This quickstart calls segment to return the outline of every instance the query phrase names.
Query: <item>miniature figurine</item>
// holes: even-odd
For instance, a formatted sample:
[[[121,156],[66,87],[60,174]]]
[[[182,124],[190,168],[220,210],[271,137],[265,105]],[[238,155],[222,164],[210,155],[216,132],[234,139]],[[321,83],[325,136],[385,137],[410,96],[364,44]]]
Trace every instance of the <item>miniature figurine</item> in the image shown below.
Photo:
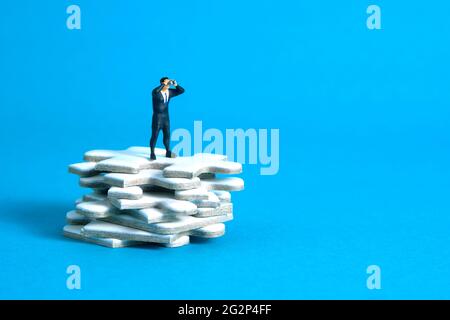
[[[157,158],[154,152],[160,129],[163,131],[163,141],[166,151],[166,157],[172,157],[172,153],[170,147],[170,132],[169,105],[170,99],[179,95],[186,91],[179,85],[176,80],[169,79],[167,76],[160,79],[160,85],[152,91],[153,114],[152,119],[152,133],[150,141],[151,154],[149,159],[154,160]],[[176,88],[169,88],[173,86]]]

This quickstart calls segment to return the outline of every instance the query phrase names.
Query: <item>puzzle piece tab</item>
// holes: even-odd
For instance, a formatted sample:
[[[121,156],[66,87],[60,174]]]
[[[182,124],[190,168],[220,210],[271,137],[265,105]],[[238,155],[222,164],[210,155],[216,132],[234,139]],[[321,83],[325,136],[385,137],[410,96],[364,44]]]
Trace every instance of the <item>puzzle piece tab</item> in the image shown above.
[[[207,238],[215,238],[223,236],[225,233],[225,224],[221,223],[217,223],[219,224],[214,224],[210,225],[190,231],[190,235],[194,237]]]
[[[83,202],[76,205],[76,212],[88,218],[93,219],[104,218],[109,216],[115,213],[119,213],[119,210],[112,205],[107,199],[102,201],[95,201]]]
[[[77,175],[81,177],[88,177],[97,175],[100,173],[95,169],[96,163],[94,162],[84,162],[80,163],[77,163],[69,165],[69,169],[68,167],[69,172]]]

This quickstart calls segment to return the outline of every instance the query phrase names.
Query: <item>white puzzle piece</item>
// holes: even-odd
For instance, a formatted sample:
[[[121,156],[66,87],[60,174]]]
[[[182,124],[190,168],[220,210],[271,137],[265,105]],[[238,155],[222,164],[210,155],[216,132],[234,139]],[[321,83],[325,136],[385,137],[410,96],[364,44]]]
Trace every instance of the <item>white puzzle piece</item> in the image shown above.
[[[217,196],[221,202],[231,202],[231,193],[227,191],[219,190],[215,190],[211,191],[214,192]]]
[[[175,199],[180,200],[185,200],[189,201],[196,200],[207,200],[209,197],[209,192],[204,188],[197,188],[186,190],[172,190],[161,188],[158,190],[152,186],[144,186],[135,186],[122,188],[118,187],[111,187],[108,191],[108,196],[112,198],[121,199],[131,199],[135,200],[140,199],[145,192],[163,192],[161,191],[169,192],[173,192]]]
[[[84,216],[92,219],[103,218],[110,216],[111,214],[118,213],[119,210],[112,205],[106,200],[101,201],[96,201],[82,202],[76,206],[76,212]]]
[[[115,153],[107,150],[99,150],[91,151],[86,159],[90,159],[90,161],[98,161],[94,170],[121,173],[137,173],[146,169],[153,169],[164,170],[164,176],[176,178],[192,178],[204,174],[224,173],[228,174],[233,173],[240,173],[242,170],[242,165],[236,162],[226,161],[226,156],[214,154],[200,153],[190,157],[166,158],[161,155],[155,160],[149,160],[148,156],[143,157],[139,152],[134,153],[129,150],[120,151]],[[95,152],[96,156],[92,157]]]
[[[201,187],[202,187],[208,190],[212,190],[233,191],[239,191],[244,189],[244,182],[241,178],[233,177],[229,177],[227,178],[205,179],[201,180]]]
[[[133,186],[133,187],[122,188],[116,187],[111,187],[108,191],[108,198],[125,199],[136,200],[142,198],[143,194],[143,190],[141,187],[137,186]]]
[[[107,194],[103,193],[95,192],[93,192],[89,194],[83,196],[83,202],[96,201],[102,201],[107,200]]]
[[[104,221],[130,227],[154,233],[165,234],[174,234],[191,231],[191,230],[200,228],[207,225],[229,221],[233,219],[233,215],[231,214],[201,218],[183,215],[177,215],[176,220],[168,222],[163,222],[148,224],[132,216],[125,214],[114,214],[102,219]]]
[[[99,172],[95,170],[96,163],[94,162],[83,162],[81,163],[77,163],[69,165],[69,169],[68,167],[69,172],[80,176],[81,177],[87,177],[94,176],[99,174]]]
[[[200,188],[196,188],[187,190],[175,190],[174,195],[175,199],[182,200],[186,200],[190,201],[195,200],[205,200],[209,198],[209,192],[205,188],[199,187]]]
[[[109,188],[109,186],[105,181],[105,177],[102,175],[95,175],[97,176],[85,177],[81,177],[79,180],[79,184],[81,187],[99,189]]]
[[[156,169],[162,170],[170,166],[178,164],[188,164],[194,161],[195,162],[203,161],[204,162],[212,162],[227,161],[227,157],[225,155],[205,153],[199,153],[192,156],[188,156],[173,158],[157,157],[157,159],[152,161],[151,168]],[[204,172],[208,174],[208,171]]]
[[[75,225],[66,225],[63,230],[63,233],[66,237],[87,242],[92,243],[111,248],[118,248],[132,246],[146,244],[143,242],[132,241],[126,240],[122,240],[106,238],[99,238],[87,237],[82,235],[81,230],[83,226]]]
[[[221,201],[231,201],[231,197],[230,193],[225,191],[238,191],[244,189],[244,183],[242,179],[235,177],[229,177],[227,178],[223,178],[205,179],[200,181],[200,187],[184,190],[175,190],[175,199],[182,200],[201,200],[209,198],[209,190],[214,191]],[[111,197],[119,199],[140,199],[144,192],[144,191],[153,186],[144,184],[142,173],[139,173],[139,177],[128,177],[128,174],[106,174],[105,182],[114,185],[126,185],[137,182],[142,184],[130,187],[113,187],[107,192]],[[188,184],[195,185],[198,181],[183,185],[187,186]],[[162,186],[164,183],[157,183]]]
[[[197,212],[194,216],[194,217],[198,217],[200,218],[216,216],[230,214],[232,214],[233,211],[233,207],[231,203],[220,203],[220,206],[216,208],[199,208],[198,207]]]
[[[214,224],[200,228],[192,230],[189,234],[194,237],[207,238],[214,238],[223,236],[225,233],[225,224],[221,223],[217,223],[219,224]]]
[[[195,204],[197,207],[198,208],[215,208],[219,207],[220,203],[220,201],[218,197],[215,193],[211,192],[208,192],[208,199],[192,200],[191,202]]]
[[[180,216],[177,221],[169,222],[164,222],[148,225],[157,233],[166,234],[170,234],[183,232],[187,232],[191,230],[196,229],[203,227],[207,225],[229,221],[233,218],[232,214],[228,215],[223,215],[211,217],[203,218],[199,218],[191,216]]]
[[[198,178],[189,179],[183,178],[167,178],[163,176],[161,170],[147,169],[149,170],[143,170],[136,174],[114,173],[109,173],[105,175],[105,183],[109,184],[109,185],[123,188],[133,186],[149,185],[153,185],[173,190],[184,190],[196,188],[200,186],[200,179]]]
[[[115,207],[108,201],[102,200],[104,201],[92,201],[84,202],[77,206],[77,213],[81,215],[90,219],[101,219],[116,214],[126,215],[130,215],[143,222],[147,224],[151,223],[164,222],[176,220],[177,213],[164,212],[163,210],[156,208],[150,208],[131,210],[120,211]]]
[[[142,197],[136,200],[124,199],[117,199],[109,196],[110,203],[121,210],[132,209],[141,209],[145,208],[156,207],[161,209],[167,212],[182,213],[187,214],[194,214],[197,210],[197,206],[193,203],[188,201],[182,200],[178,200],[174,199],[173,195],[169,193],[157,192],[159,193],[144,193]]]
[[[98,171],[103,171],[119,173],[136,173],[146,169],[153,169],[162,170],[173,165],[190,165],[193,163],[202,163],[204,167],[209,165],[213,167],[226,167],[221,171],[225,170],[227,174],[231,165],[226,161],[226,156],[211,154],[197,154],[191,157],[165,158],[161,152],[157,156],[157,160],[150,160],[147,153],[144,157],[139,152],[133,153],[128,149],[98,162],[94,168]],[[214,169],[209,170],[206,167],[203,171],[206,173],[215,172]],[[104,157],[111,155],[111,152],[106,152]],[[95,158],[98,159],[102,157],[98,156]],[[136,151],[138,149],[132,149],[132,151]],[[235,170],[236,165],[231,170]],[[176,178],[181,176],[172,176]],[[222,169],[216,169],[220,171]],[[202,172],[197,173],[201,174]]]
[[[122,154],[98,162],[95,166],[95,170],[99,171],[119,173],[138,173],[143,170],[148,169],[155,169],[160,170],[172,164],[177,160],[174,158],[166,158],[166,157],[157,155],[157,160],[150,160],[149,157],[144,157],[136,155],[128,155]]]
[[[101,238],[112,238],[122,240],[129,240],[142,242],[163,243],[169,244],[173,242],[182,235],[177,234],[173,235],[165,235],[152,233],[132,228],[113,224],[107,222],[99,221],[93,221],[83,227],[81,230],[82,235],[90,237]]]
[[[173,164],[164,168],[163,173],[164,177],[183,178],[193,178],[205,173],[237,174],[242,172],[242,166],[240,163],[229,161],[225,161],[226,157],[221,155],[205,154],[197,154],[191,157],[182,157],[176,158]]]
[[[158,245],[166,247],[170,248],[174,248],[184,246],[189,244],[190,242],[190,237],[186,235],[182,236],[170,243],[164,244],[160,244]]]
[[[150,148],[146,147],[131,147],[125,150],[93,150],[89,151],[84,154],[84,160],[90,162],[97,162],[111,158],[117,156],[126,155],[133,156],[146,157],[150,158]],[[155,148],[155,154],[158,156],[165,156],[165,150],[160,148]]]
[[[147,208],[143,209],[133,210],[128,210],[127,213],[137,219],[147,224],[161,222],[166,222],[176,220],[176,218],[177,214],[173,213],[169,213],[165,212],[160,209],[156,208]]]
[[[78,213],[74,210],[67,212],[66,216],[66,220],[67,224],[72,225],[84,225],[90,222],[92,220],[85,216]]]
[[[95,166],[95,170],[100,171],[120,173],[137,173],[142,170],[151,168],[151,160],[142,157],[126,155],[117,156],[98,162]]]

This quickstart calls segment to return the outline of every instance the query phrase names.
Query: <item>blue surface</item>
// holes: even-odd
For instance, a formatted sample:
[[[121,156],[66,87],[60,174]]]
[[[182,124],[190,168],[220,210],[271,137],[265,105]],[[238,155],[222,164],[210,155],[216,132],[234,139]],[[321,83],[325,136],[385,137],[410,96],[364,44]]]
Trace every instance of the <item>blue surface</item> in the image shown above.
[[[0,298],[131,298],[162,299],[271,298],[275,299],[322,298],[450,298],[449,110],[450,90],[448,1],[374,1],[382,10],[382,30],[369,31],[366,27],[366,8],[372,1],[173,1],[77,0],[82,10],[82,30],[66,29],[66,8],[72,1],[3,0],[0,4],[0,136],[2,148],[1,167]],[[177,79],[186,89],[186,94],[171,103],[172,128],[192,128],[194,120],[202,120],[205,128],[280,128],[280,172],[274,176],[260,176],[258,166],[244,165],[245,192],[234,193],[235,220],[228,224],[226,237],[173,250],[158,248],[135,248],[112,250],[62,238],[65,212],[73,208],[73,201],[82,194],[75,176],[67,174],[67,165],[80,160],[84,151],[99,148],[123,148],[130,145],[147,145],[150,133],[150,92],[164,74]],[[66,266],[77,263],[82,269],[82,290],[66,289]],[[382,290],[366,289],[366,267],[373,264],[382,267]]]

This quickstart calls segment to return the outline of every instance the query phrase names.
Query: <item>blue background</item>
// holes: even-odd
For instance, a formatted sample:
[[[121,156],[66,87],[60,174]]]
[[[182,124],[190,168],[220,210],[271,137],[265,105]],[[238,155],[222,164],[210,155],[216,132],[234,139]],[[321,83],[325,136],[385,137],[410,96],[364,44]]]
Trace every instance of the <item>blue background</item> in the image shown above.
[[[0,96],[1,141],[0,298],[47,298],[66,299],[89,298],[205,299],[228,298],[267,299],[330,298],[392,299],[399,298],[450,298],[449,109],[449,4],[445,1],[297,1],[132,1],[128,0],[28,1],[3,0],[0,5]],[[75,176],[67,174],[67,165],[81,160],[83,152],[92,149],[117,149],[148,144],[151,114],[150,92],[163,74],[175,78],[186,88],[186,94],[171,103],[172,128],[193,128],[193,120],[202,120],[204,128],[280,128],[280,172],[273,176],[260,176],[258,166],[244,165],[245,192],[234,193],[235,220],[228,224],[226,237],[171,250],[151,247],[112,250],[62,238],[65,213],[73,208],[75,199],[83,194]],[[382,9],[382,31],[366,29],[366,7],[374,2]],[[72,263],[82,267],[82,290],[66,289],[66,267]],[[82,9],[82,30],[66,29],[66,7],[77,3]],[[366,268],[373,263],[382,267],[382,290],[368,290]]]

